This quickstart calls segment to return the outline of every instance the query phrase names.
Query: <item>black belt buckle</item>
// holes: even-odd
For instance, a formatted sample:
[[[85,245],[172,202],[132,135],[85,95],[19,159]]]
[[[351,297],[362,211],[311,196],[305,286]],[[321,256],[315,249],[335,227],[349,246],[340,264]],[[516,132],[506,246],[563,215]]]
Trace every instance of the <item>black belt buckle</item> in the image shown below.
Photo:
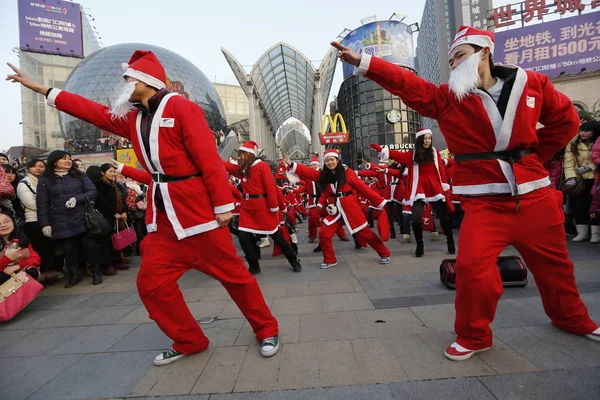
[[[245,200],[249,200],[250,199],[250,195],[249,194],[245,194],[243,195]]]
[[[154,182],[157,183],[165,182],[164,180],[164,175],[162,174],[157,173],[153,173],[152,176]],[[163,179],[161,179],[162,177]]]

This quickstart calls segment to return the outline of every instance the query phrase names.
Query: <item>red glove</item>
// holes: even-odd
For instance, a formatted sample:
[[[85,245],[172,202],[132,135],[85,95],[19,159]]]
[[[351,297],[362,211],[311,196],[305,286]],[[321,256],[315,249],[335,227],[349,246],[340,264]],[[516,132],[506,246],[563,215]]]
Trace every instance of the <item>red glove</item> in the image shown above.
[[[370,144],[370,147],[374,149],[378,152],[381,152],[382,151],[382,147],[380,145],[376,144]]]

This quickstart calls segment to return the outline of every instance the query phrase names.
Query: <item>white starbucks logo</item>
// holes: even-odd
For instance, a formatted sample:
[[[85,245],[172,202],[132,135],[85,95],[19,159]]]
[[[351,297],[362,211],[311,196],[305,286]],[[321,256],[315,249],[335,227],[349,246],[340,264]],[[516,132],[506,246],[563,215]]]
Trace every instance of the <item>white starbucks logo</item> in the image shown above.
[[[387,113],[386,117],[388,121],[389,122],[393,124],[399,122],[401,119],[401,115],[400,111],[393,109],[395,110],[391,110]]]

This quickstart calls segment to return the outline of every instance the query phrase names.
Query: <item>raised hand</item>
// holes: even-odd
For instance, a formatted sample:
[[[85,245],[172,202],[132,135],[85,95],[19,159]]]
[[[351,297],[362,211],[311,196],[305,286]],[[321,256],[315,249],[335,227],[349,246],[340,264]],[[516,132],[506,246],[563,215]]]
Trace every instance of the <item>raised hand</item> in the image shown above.
[[[351,65],[358,66],[361,60],[361,56],[349,48],[345,46],[338,42],[334,41],[330,43],[335,49],[339,50],[338,57],[341,61],[345,62]]]
[[[9,74],[5,79],[14,83],[20,83],[24,86],[37,92],[45,95],[49,88],[39,84],[30,77],[24,73],[11,63],[6,63],[14,72],[14,74]]]
[[[382,147],[380,145],[376,144],[370,144],[369,146],[374,149],[378,152],[381,152],[382,151]]]

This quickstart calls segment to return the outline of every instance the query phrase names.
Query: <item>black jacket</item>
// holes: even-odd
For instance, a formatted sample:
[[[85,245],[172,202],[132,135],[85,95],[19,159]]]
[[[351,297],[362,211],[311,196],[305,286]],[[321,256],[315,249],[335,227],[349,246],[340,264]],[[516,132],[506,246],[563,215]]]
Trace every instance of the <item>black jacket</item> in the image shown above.
[[[118,213],[117,202],[117,198],[115,190],[121,190],[119,186],[113,186],[102,180],[93,183],[97,190],[97,194],[95,203],[96,209],[101,212],[113,228],[115,225],[115,214]],[[121,191],[122,196],[121,213],[127,212],[126,195]]]

